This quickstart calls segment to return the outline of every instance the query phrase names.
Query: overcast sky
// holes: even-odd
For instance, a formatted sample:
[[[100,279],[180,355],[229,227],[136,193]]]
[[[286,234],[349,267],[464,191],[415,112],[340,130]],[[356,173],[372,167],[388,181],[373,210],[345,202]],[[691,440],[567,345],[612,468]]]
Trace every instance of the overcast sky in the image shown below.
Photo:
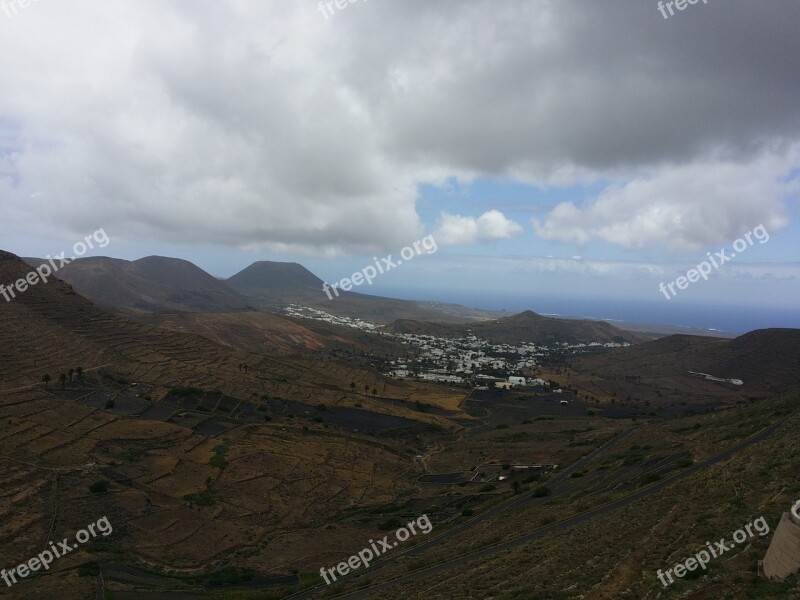
[[[261,259],[299,261],[332,282],[431,233],[439,251],[404,265],[369,289],[432,298],[477,284],[518,296],[638,297],[656,303],[688,301],[797,308],[800,295],[800,3],[794,0],[703,0],[665,19],[652,0],[361,0],[330,10],[308,0],[34,0],[26,8],[9,0],[0,3],[0,247],[22,255],[55,254],[101,226],[113,240],[100,254],[132,259],[155,253],[185,258],[222,277]],[[761,224],[770,234],[769,242],[755,245],[669,302],[656,289]]]

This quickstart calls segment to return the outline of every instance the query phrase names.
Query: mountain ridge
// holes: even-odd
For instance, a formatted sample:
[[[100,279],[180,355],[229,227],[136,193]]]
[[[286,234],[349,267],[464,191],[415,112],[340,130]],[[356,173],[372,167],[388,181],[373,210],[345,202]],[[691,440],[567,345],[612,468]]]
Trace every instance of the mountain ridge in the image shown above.
[[[444,337],[463,337],[471,333],[480,338],[491,342],[512,344],[527,343],[547,344],[558,343],[639,343],[653,338],[640,334],[628,332],[602,321],[595,321],[584,319],[566,319],[547,317],[528,310],[511,316],[474,323],[447,324],[418,321],[406,319],[398,320],[381,329],[389,333],[403,333]]]

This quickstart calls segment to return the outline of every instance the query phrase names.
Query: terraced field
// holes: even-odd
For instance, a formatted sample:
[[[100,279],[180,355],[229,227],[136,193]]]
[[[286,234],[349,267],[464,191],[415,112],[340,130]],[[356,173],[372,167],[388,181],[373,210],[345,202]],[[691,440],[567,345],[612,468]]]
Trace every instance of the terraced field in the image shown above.
[[[641,501],[619,506],[620,520],[590,511],[643,492],[744,440],[792,412],[798,396],[771,398],[770,386],[789,385],[767,369],[756,387],[738,391],[693,378],[674,398],[662,398],[685,367],[668,347],[664,365],[627,380],[625,368],[638,364],[623,353],[619,370],[605,369],[607,358],[552,369],[573,391],[566,406],[550,396],[505,392],[468,394],[448,386],[388,379],[368,368],[320,355],[258,354],[184,331],[168,330],[105,312],[55,280],[0,306],[0,477],[0,562],[7,570],[105,516],[113,526],[114,534],[89,541],[55,562],[50,570],[18,582],[6,598],[95,598],[106,592],[119,600],[153,600],[283,598],[309,587],[308,597],[340,591],[316,589],[319,567],[334,565],[411,518],[427,514],[436,528],[436,541],[414,540],[376,575],[376,582],[404,576],[399,597],[468,596],[467,587],[478,587],[482,596],[523,597],[532,586],[547,597],[656,597],[648,571],[688,551],[686,537],[696,521],[705,535],[756,508],[771,515],[796,488],[796,421],[729,462],[709,465],[711,480],[698,475],[660,491],[650,500],[659,514],[652,519],[635,515],[648,507]],[[599,557],[573,529],[563,528],[526,545],[513,541],[570,518],[585,520],[604,553]],[[740,567],[718,569],[720,589],[731,590],[736,574],[747,574],[761,547],[753,547]],[[613,548],[625,538],[665,544],[658,553],[618,552]],[[0,281],[23,277],[28,268],[11,255],[0,255]],[[458,558],[475,551],[487,554],[485,564]],[[526,474],[514,465],[558,465]],[[691,516],[675,513],[672,506],[699,507]],[[619,398],[623,385],[646,397]],[[510,543],[506,556],[494,556],[494,545]],[[697,494],[702,490],[719,505],[703,504]],[[608,393],[592,399],[588,384]],[[438,579],[428,580],[426,567],[435,566]],[[613,586],[601,574],[615,572]],[[734,356],[753,356],[739,346]],[[464,474],[438,481],[437,474]],[[464,569],[449,570],[453,559]]]

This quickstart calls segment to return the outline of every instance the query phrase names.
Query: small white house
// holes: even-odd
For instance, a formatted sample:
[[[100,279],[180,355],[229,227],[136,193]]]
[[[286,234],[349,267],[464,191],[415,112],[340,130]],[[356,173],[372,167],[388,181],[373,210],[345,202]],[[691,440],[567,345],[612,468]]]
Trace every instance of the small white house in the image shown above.
[[[508,382],[514,385],[518,385],[522,386],[526,385],[526,381],[525,377],[510,376],[508,379]]]

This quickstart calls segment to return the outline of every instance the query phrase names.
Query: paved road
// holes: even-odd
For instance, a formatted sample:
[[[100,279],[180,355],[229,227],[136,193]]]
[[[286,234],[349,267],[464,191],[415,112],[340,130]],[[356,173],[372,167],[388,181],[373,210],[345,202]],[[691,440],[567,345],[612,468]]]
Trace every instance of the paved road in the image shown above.
[[[677,481],[688,478],[698,472],[727,459],[740,451],[769,437],[788,420],[799,413],[794,413],[766,428],[754,436],[729,448],[674,475],[635,492],[625,497],[596,508],[502,543],[495,544],[439,564],[424,568],[388,581],[373,585],[365,589],[334,597],[338,600],[346,599],[353,600],[366,598],[378,592],[383,592],[399,584],[421,580],[435,574],[465,565],[477,559],[486,558],[536,540],[548,535],[574,526],[600,515],[607,514],[660,491]],[[301,597],[296,595],[289,598]],[[620,435],[627,435],[628,431]]]

